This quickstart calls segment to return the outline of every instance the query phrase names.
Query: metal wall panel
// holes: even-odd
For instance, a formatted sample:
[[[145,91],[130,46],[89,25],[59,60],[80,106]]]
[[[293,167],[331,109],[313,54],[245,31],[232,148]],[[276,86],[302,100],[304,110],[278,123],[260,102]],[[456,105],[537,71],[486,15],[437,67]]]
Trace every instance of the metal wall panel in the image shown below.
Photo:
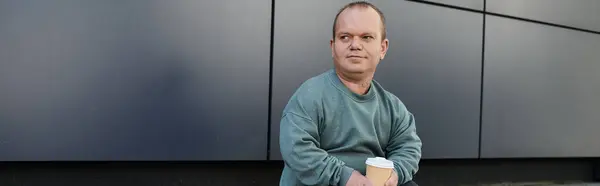
[[[486,11],[491,12],[498,13],[512,16],[546,22],[600,32],[600,1],[596,0],[487,0],[486,5]]]
[[[483,105],[482,140],[482,158],[509,157],[600,157],[598,130],[600,132],[600,116],[597,112],[600,108],[600,85],[598,81],[600,77],[600,35],[492,16],[486,16],[486,28]]]
[[[333,67],[333,64],[329,42],[332,36],[332,25],[337,11],[348,1],[340,0],[332,1],[310,0],[305,1],[285,0],[277,0],[275,4],[275,11],[273,61],[272,94],[271,117],[271,138],[270,159],[281,160],[281,154],[279,146],[279,126],[281,119],[281,114],[290,97],[302,83],[308,79],[321,73]]]
[[[438,3],[455,6],[471,9],[478,10],[483,10],[484,2],[484,0],[424,0],[422,1],[426,1]]]
[[[386,88],[398,96],[416,116],[418,131],[424,142],[423,153],[424,158],[476,158],[478,153],[479,101],[481,65],[482,15],[478,14],[407,1],[374,1],[387,17],[388,31],[391,42],[388,55],[379,68],[376,78]],[[289,98],[302,82],[333,67],[329,42],[332,36],[333,20],[337,11],[348,1],[288,1],[280,0],[275,3],[275,25],[273,64],[273,83],[271,135],[271,159],[281,159],[279,148],[279,125],[281,113]]]
[[[271,0],[250,1],[148,1],[136,0],[118,1],[86,1],[64,0],[41,1],[29,0],[0,1],[0,101],[0,161],[77,160],[266,160],[267,139],[270,19]]]
[[[381,63],[375,77],[384,87],[400,98],[415,115],[417,130],[423,141],[423,158],[478,158],[481,78],[481,61],[483,18],[481,14],[422,4],[398,1],[388,2],[382,8],[391,18],[388,23],[390,47],[386,57]]]

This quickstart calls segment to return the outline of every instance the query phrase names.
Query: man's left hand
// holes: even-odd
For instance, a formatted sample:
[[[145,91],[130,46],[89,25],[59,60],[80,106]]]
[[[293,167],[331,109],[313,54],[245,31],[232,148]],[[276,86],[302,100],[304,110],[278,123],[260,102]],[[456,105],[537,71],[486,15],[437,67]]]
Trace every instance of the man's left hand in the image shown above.
[[[398,184],[398,175],[395,171],[395,169],[392,173],[392,174],[388,180],[386,181],[385,186],[397,186]]]

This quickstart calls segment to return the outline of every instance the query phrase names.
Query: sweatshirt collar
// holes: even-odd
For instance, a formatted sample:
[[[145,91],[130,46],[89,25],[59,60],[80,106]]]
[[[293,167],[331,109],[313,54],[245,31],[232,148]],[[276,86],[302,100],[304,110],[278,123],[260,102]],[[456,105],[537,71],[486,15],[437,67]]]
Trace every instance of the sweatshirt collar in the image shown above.
[[[343,84],[337,75],[335,69],[331,69],[328,73],[329,74],[329,78],[336,88],[337,89],[356,101],[362,102],[367,101],[371,99],[375,96],[374,83],[372,80],[370,83],[369,88],[366,94],[362,95],[356,93],[351,91],[347,86]]]

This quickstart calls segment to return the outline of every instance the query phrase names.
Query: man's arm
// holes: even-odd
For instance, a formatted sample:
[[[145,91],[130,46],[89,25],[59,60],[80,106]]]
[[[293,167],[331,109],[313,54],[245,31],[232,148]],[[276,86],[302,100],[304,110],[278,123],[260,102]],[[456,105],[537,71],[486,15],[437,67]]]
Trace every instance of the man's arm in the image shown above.
[[[340,160],[327,154],[327,152],[320,148],[318,126],[310,117],[297,113],[284,111],[280,125],[280,147],[283,159],[287,166],[291,168],[296,174],[298,179],[305,185],[339,185],[344,186],[348,180],[352,173],[353,169],[347,166]]]
[[[394,162],[395,170],[398,175],[398,184],[400,185],[412,180],[414,175],[416,174],[419,168],[419,162],[421,158],[421,149],[422,143],[416,132],[415,123],[413,114],[409,112],[402,105],[399,113],[395,113],[397,116],[392,124],[392,129],[390,137],[390,142],[386,149],[387,153],[387,159],[388,159]]]

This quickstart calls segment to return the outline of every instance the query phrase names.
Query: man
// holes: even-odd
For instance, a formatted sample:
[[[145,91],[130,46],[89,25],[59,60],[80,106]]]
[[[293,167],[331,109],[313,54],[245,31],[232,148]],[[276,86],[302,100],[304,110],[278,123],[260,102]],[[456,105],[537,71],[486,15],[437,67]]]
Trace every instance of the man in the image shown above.
[[[385,186],[408,185],[415,185],[411,178],[417,172],[421,154],[421,141],[416,132],[414,117],[397,97],[387,91],[373,79],[377,64],[385,57],[389,42],[386,36],[385,19],[382,13],[373,5],[367,2],[353,2],[342,8],[336,16],[333,27],[333,37],[330,42],[334,64],[334,68],[304,82],[291,97],[283,112],[280,125],[280,148],[285,163],[280,182],[281,186],[310,185],[369,186],[370,182],[364,175],[366,171],[365,159],[372,157],[384,157],[394,162],[394,171]]]

